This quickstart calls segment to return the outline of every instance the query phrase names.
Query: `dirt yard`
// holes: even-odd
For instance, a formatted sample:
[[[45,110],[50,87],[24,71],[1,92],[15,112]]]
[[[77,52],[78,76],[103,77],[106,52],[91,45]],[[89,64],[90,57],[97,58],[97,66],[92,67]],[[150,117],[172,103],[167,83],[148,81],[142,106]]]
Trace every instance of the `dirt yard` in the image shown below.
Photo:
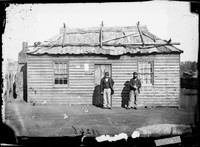
[[[103,134],[107,134],[112,135],[122,133],[127,133],[127,135],[131,135],[135,129],[145,126],[149,125],[160,124],[181,124],[190,125],[194,124],[194,111],[195,107],[192,105],[190,109],[181,109],[181,110],[174,108],[143,108],[136,110],[127,110],[123,108],[102,109],[91,105],[51,105],[45,104],[35,105],[28,103],[23,102],[16,99],[7,103],[5,111],[6,115],[6,124],[10,126],[15,131],[17,136],[46,136],[44,137],[53,136],[74,136],[78,135],[83,134],[90,136],[98,136]]]

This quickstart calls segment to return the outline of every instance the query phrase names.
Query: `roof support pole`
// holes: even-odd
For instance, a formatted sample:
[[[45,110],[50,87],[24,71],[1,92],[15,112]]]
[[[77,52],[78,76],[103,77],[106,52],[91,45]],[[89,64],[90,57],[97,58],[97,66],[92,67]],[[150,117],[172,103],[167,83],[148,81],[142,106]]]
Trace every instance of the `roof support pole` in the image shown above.
[[[100,29],[100,46],[102,49],[102,45],[103,33],[102,28],[103,30],[103,21],[102,21]]]
[[[136,33],[132,33],[130,34],[121,36],[114,38],[103,41],[102,43],[105,43],[110,41],[115,40],[126,37],[131,36],[138,36],[140,34]]]
[[[64,27],[63,25],[64,31],[63,30],[64,33],[63,34],[62,47],[64,47],[65,36],[66,32],[66,28],[65,23],[63,23]]]
[[[138,32],[139,32],[142,44],[142,46],[146,45],[144,44],[144,40],[141,32],[139,26],[139,20],[137,24]]]

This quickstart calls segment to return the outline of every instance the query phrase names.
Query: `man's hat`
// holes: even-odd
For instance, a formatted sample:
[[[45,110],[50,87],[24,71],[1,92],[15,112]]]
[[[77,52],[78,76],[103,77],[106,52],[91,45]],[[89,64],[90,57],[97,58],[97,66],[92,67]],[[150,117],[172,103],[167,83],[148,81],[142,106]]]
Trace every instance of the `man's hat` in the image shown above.
[[[109,72],[105,72],[105,76],[109,76]]]
[[[134,72],[133,75],[138,75],[138,73],[136,72]]]

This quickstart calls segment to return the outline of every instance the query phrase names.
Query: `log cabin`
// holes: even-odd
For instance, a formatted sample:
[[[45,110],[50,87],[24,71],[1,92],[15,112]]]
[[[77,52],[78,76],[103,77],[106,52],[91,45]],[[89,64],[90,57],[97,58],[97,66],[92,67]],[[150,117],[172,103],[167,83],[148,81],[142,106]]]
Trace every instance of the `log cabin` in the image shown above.
[[[133,72],[137,71],[142,84],[138,101],[138,106],[144,107],[167,106],[179,107],[180,98],[180,54],[184,52],[174,46],[180,44],[169,41],[165,41],[150,33],[145,25],[140,26],[139,23],[135,26],[115,27],[104,27],[102,24],[100,27],[84,28],[72,28],[62,27],[57,35],[42,43],[36,44],[33,46],[29,46],[29,50],[27,53],[27,84],[28,102],[40,103],[44,102],[51,104],[92,104],[98,106],[102,105],[102,96],[100,93],[100,81],[106,71],[109,72],[114,81],[114,90],[115,92],[112,96],[112,107],[123,107],[127,105],[129,94],[129,82],[133,75]]]

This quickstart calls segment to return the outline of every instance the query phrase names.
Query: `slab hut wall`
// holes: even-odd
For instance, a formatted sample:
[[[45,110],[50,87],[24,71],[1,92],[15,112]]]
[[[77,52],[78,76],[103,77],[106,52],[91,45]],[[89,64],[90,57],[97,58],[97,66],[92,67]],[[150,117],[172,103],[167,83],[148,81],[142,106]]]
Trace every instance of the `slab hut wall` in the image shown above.
[[[146,55],[140,56],[124,55],[117,57],[100,56],[96,55],[85,56],[78,55],[58,56],[42,55],[40,56],[28,55],[27,67],[28,75],[28,101],[33,102],[40,103],[44,101],[48,103],[63,104],[92,104],[92,99],[95,86],[94,72],[95,64],[111,64],[112,72],[112,77],[115,82],[114,87],[115,93],[112,98],[112,105],[118,107],[122,106],[122,102],[128,98],[128,89],[124,84],[132,78],[132,72],[137,71],[138,61],[154,61],[154,84],[151,86],[142,86],[139,101],[140,106],[179,106],[180,82],[180,74],[179,68],[180,58],[180,54],[158,54],[156,55]],[[53,78],[54,74],[53,65],[54,61],[58,61],[59,60],[67,60],[69,63],[69,85],[66,87],[58,87],[54,86],[54,82]],[[84,64],[88,64],[89,66],[88,72],[84,70]]]

